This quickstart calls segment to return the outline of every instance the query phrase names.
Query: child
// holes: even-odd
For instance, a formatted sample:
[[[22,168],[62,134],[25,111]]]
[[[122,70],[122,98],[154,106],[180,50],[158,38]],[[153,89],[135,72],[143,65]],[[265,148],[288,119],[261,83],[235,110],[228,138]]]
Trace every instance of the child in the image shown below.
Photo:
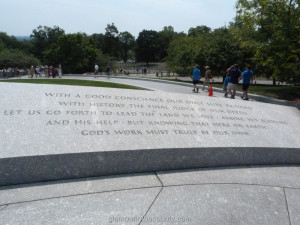
[[[206,84],[207,86],[209,91],[209,83],[212,78],[213,78],[212,73],[209,66],[207,66],[205,67],[206,71],[205,74],[205,78],[202,89],[204,91]]]
[[[227,97],[228,95],[227,89],[229,81],[230,81],[230,75],[227,71],[226,76],[224,80],[223,87],[223,88],[225,95],[224,93],[224,97]]]

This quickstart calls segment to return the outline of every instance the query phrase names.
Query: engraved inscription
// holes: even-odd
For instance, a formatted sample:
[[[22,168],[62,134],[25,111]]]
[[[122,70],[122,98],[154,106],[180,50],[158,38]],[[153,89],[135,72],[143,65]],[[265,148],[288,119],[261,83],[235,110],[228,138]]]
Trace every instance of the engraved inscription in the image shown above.
[[[53,93],[44,93],[45,98],[51,98],[52,105],[44,109],[5,109],[0,112],[3,116],[10,117],[20,117],[24,116],[39,117],[44,119],[43,123],[45,127],[74,127],[70,132],[78,133],[83,136],[139,136],[143,135],[160,136],[211,136],[251,136],[257,131],[271,130],[275,126],[288,126],[288,122],[284,120],[279,120],[261,117],[261,115],[253,116],[253,106],[217,102],[213,102],[202,100],[190,100],[150,97],[118,95],[109,95],[86,93],[87,94]]]

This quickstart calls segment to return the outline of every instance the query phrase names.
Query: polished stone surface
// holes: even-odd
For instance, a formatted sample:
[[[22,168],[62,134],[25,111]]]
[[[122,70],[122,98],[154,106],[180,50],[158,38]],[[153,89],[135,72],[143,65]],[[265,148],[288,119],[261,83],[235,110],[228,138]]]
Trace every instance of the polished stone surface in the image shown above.
[[[37,183],[25,185],[6,186],[0,187],[0,205],[25,202],[30,201],[71,196],[87,194],[107,192],[153,187],[158,187],[162,186],[162,185],[154,174],[132,174],[128,175],[116,176],[99,177],[82,179],[74,180],[69,180],[50,182]]]
[[[249,167],[245,168],[241,167],[224,168],[204,169],[187,170],[185,171],[158,172],[158,176],[162,183],[167,186],[173,185],[194,184],[242,184],[257,185],[272,186],[281,187],[300,188],[300,166],[280,167],[266,167],[262,166],[260,167]]]
[[[0,128],[1,132],[0,141],[3,151],[0,152],[0,185],[6,185],[97,176],[165,170],[227,166],[300,164],[300,140],[297,135],[300,124],[299,111],[295,108],[253,102],[239,101],[234,102],[229,99],[211,98],[204,96],[172,94],[168,93],[104,88],[64,86],[55,85],[11,84],[0,84],[4,94],[1,101],[0,117],[1,121]],[[21,97],[19,93],[27,93]]]
[[[300,177],[294,176],[293,172],[288,173],[289,169],[296,171],[296,167],[259,167],[255,168],[230,168],[225,174],[224,169],[205,170],[207,178],[211,175],[212,179],[223,176],[226,184],[217,183],[213,184],[192,184],[191,181],[202,177],[204,170],[194,171],[157,172],[158,176],[151,174],[145,174],[94,178],[88,181],[78,180],[59,181],[45,184],[40,183],[27,185],[6,186],[1,188],[1,198],[7,195],[8,202],[4,202],[0,206],[0,224],[74,224],[86,223],[93,224],[138,224],[143,216],[144,224],[242,224],[278,224],[282,225],[289,224],[289,220],[293,222],[292,225],[297,225],[299,220],[299,194],[300,188],[282,188],[284,181],[288,181],[288,186],[296,187]],[[268,173],[271,178],[264,183]],[[186,179],[191,172],[191,180]],[[234,170],[234,176],[228,175]],[[250,176],[245,178],[246,171]],[[258,180],[261,184],[255,184]]]
[[[139,221],[134,221],[134,218],[142,218],[145,214],[152,203],[155,199],[161,188],[149,188],[145,189],[140,189],[93,194],[73,196],[72,197],[58,198],[10,205],[2,210],[0,212],[0,220],[2,225],[7,224],[20,224],[24,225],[45,224],[76,224],[80,225],[85,224],[111,224],[115,221],[125,221],[132,218],[133,221],[125,224],[138,224]]]
[[[185,148],[242,147],[271,148],[299,148],[300,142],[297,133],[300,122],[299,112],[296,108],[251,102],[239,101],[233,102],[229,99],[211,98],[202,96],[174,94],[157,92],[103,88],[63,86],[57,85],[11,84],[0,84],[4,95],[1,100],[0,118],[2,122],[0,126],[3,133],[0,137],[1,144],[4,150],[0,154],[1,158],[58,154],[68,154],[88,152],[102,152],[156,149]],[[21,97],[20,93],[27,93]],[[47,145],[43,144],[46,138]]]
[[[289,225],[289,219],[285,202],[284,191],[280,188],[257,186],[233,185],[223,185],[204,185],[182,186],[168,187],[164,188],[147,214],[145,218],[163,218],[163,221],[158,221],[150,223],[146,220],[143,224],[168,224],[164,221],[168,218],[173,218],[175,222],[171,224],[192,224],[237,225]]]
[[[296,225],[300,224],[300,189],[285,189],[285,190],[287,201],[289,212],[291,223],[291,225]]]
[[[23,185],[5,186],[0,187],[0,224],[129,224],[139,224],[144,215],[144,224],[159,224],[159,220],[164,224],[256,224],[280,224],[299,225],[300,184],[299,167],[294,166],[266,167],[221,168],[180,171],[175,167],[176,171],[164,171],[148,174],[131,174],[119,176],[99,177],[84,179],[63,180],[51,182],[35,183]],[[16,170],[16,174],[26,168],[28,173],[21,172],[19,178],[25,177],[28,181],[33,174],[37,173],[43,176],[47,168],[54,171],[54,178],[58,176],[60,171],[55,167],[66,167],[66,172],[71,173],[69,159],[78,160],[77,166],[84,171],[89,167],[82,154],[64,158],[63,155],[52,155],[37,157],[40,152],[34,152],[33,158],[24,157],[14,158],[13,166],[3,159],[0,159],[0,180],[5,174],[1,173],[1,169]],[[19,108],[12,103],[8,105],[13,111],[3,119],[4,113],[1,100],[0,107],[0,116],[6,125],[4,130],[0,125],[1,138],[8,138],[7,133],[12,135],[9,140],[0,144],[2,149],[6,150],[7,144],[18,146],[18,141],[31,138],[40,143],[45,143],[45,139],[51,145],[55,140],[75,146],[72,137],[65,141],[56,133],[50,133],[48,129],[41,129],[46,124],[21,132],[17,132],[18,136],[8,132],[18,122],[26,127],[27,121],[15,114]],[[196,157],[199,153],[194,148],[178,150],[176,154],[181,154],[182,158],[192,162],[195,167],[198,161],[205,165],[212,166],[213,160],[221,164],[231,158],[231,164],[235,160],[241,164],[240,158],[248,159],[250,155],[254,163],[262,163],[261,158],[269,158],[276,149],[272,148],[263,148],[264,152],[257,148],[248,154],[249,150],[239,147],[235,150],[240,152],[245,151],[244,155],[237,155],[232,148],[222,148],[223,152],[229,155],[219,153],[216,148],[208,148],[204,153],[210,157]],[[135,170],[141,166],[156,164],[158,159],[170,159],[164,162],[169,169],[178,164],[179,159],[169,152],[157,151],[153,150],[157,157],[150,157],[146,154],[139,155],[138,160],[131,157],[128,151],[119,157],[128,160],[127,166],[136,165]],[[109,158],[114,172],[119,165],[113,157],[89,154],[88,158],[95,162],[94,167],[99,169],[104,162]],[[290,148],[282,148],[283,157],[293,159],[300,154],[296,151],[292,154]],[[33,104],[37,97],[29,94],[28,104],[34,111],[39,105]],[[281,108],[276,107],[270,111],[270,115],[276,114]],[[258,138],[264,138],[270,136],[257,136],[251,142],[256,142]],[[276,137],[285,135],[279,126],[279,132]],[[236,99],[230,102],[239,105],[241,101]],[[67,129],[56,124],[56,130]],[[41,106],[49,106],[49,101],[44,101]],[[13,118],[11,123],[7,123],[7,117]],[[60,163],[53,164],[50,159],[54,159]],[[197,100],[202,93],[193,95]],[[176,223],[168,223],[174,219],[177,219]],[[33,87],[27,93],[35,92]],[[263,104],[258,108],[271,106]],[[34,120],[40,120],[38,113]],[[71,134],[78,129],[70,129]],[[195,151],[193,155],[189,155],[190,151]],[[300,115],[296,110],[294,115]],[[87,177],[90,171],[85,171]],[[81,150],[74,147],[74,151]],[[257,115],[261,116],[259,109]],[[176,91],[182,90],[176,87]],[[18,153],[16,149],[12,153]]]

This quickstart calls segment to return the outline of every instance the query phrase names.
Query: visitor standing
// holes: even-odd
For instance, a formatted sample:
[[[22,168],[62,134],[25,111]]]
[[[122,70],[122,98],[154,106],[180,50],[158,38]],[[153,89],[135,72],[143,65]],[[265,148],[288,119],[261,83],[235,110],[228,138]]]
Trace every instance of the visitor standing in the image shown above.
[[[39,66],[36,66],[34,72],[35,70],[35,76],[36,78],[40,77],[40,70]]]
[[[47,64],[44,68],[44,70],[43,73],[44,71],[44,76],[47,77],[48,77],[48,67]]]
[[[245,71],[244,71],[239,79],[240,81],[242,78],[243,82],[243,95],[241,96],[243,100],[249,100],[248,95],[248,89],[250,85],[250,83],[253,78],[253,72],[248,64]]]
[[[6,71],[6,69],[5,67],[2,71],[3,73],[3,79],[6,79],[4,78],[8,79]]]
[[[94,75],[95,78],[98,77],[99,67],[95,62],[94,70],[94,74],[95,76]]]
[[[201,72],[198,65],[196,65],[194,70],[193,71],[193,77],[191,77],[193,81],[192,80],[194,87],[192,91],[195,92],[199,92],[199,88],[197,86],[198,81],[199,83]]]
[[[30,72],[30,77],[33,78],[35,71],[34,67],[32,66],[31,65]]]
[[[230,80],[230,76],[228,72],[227,72],[224,79],[223,84],[224,97],[227,97],[228,95],[227,88],[228,90],[228,85]]]
[[[57,74],[58,73],[57,68],[51,66],[51,70],[52,78],[55,78]]]
[[[105,71],[108,79],[109,79],[111,69],[109,63],[106,67]]]
[[[209,91],[209,85],[210,81],[212,78],[213,77],[210,69],[209,66],[206,66],[205,69],[206,69],[204,82],[203,85],[202,90],[204,91],[205,89],[206,84],[207,86]]]
[[[238,68],[238,64],[234,64],[234,65],[227,69],[227,71],[230,75],[230,80],[228,86],[228,91],[231,95],[231,98],[234,99],[235,99],[236,92],[238,83],[241,76],[241,72]]]
[[[47,71],[48,79],[51,75],[51,66],[47,66]]]
[[[58,67],[58,72],[59,78],[62,78],[62,67],[60,63]]]
[[[18,78],[21,78],[19,69],[17,68],[15,68],[16,74],[17,79]]]

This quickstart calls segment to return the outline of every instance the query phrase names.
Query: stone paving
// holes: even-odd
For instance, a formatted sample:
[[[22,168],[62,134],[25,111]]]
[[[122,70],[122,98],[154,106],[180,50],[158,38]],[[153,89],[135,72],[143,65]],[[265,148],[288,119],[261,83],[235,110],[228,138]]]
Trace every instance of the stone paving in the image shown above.
[[[188,170],[180,171],[160,171],[144,174],[133,174],[47,182],[0,187],[0,224],[119,224],[178,224],[249,225],[300,225],[300,165],[290,166],[283,166],[255,167],[238,167]],[[191,85],[176,85],[164,83],[141,81],[137,82],[132,80],[131,84],[157,91],[167,91],[179,93],[191,93]],[[129,79],[120,79],[114,78],[109,81],[127,83]],[[222,93],[215,91],[214,96],[223,97]],[[199,95],[205,95],[208,93],[200,91]],[[96,79],[91,77],[86,79]]]
[[[91,75],[78,75],[70,74],[63,77],[65,79],[76,79],[93,80],[106,81],[125,84],[136,86],[156,91],[170,92],[172,93],[191,94],[208,96],[209,92],[207,86],[203,92],[202,88],[202,84],[198,85],[199,87],[199,93],[192,92],[193,87],[192,83],[186,83],[164,80],[156,78],[154,74],[145,76],[111,76],[111,79],[108,80],[106,76],[101,75],[96,78]],[[250,101],[256,101],[274,104],[296,107],[300,110],[300,105],[290,102],[282,100],[279,100],[263,96],[257,95],[249,94]],[[213,87],[213,97],[220,97],[224,98],[224,91],[220,88]],[[237,92],[236,97],[233,101],[238,100],[243,100],[239,97],[243,95],[241,92]],[[179,80],[187,81],[191,81],[190,77],[178,77]],[[261,80],[260,83],[267,84],[271,84],[271,82],[267,80]],[[221,82],[221,77],[215,80]],[[214,86],[212,82],[212,86]]]
[[[1,187],[0,192],[0,218],[1,224],[211,224],[230,225],[235,224],[298,225],[300,220],[300,209],[299,205],[300,195],[300,167],[265,167],[205,169],[182,171],[168,171],[143,174],[134,174],[126,175],[40,183],[24,185]]]

